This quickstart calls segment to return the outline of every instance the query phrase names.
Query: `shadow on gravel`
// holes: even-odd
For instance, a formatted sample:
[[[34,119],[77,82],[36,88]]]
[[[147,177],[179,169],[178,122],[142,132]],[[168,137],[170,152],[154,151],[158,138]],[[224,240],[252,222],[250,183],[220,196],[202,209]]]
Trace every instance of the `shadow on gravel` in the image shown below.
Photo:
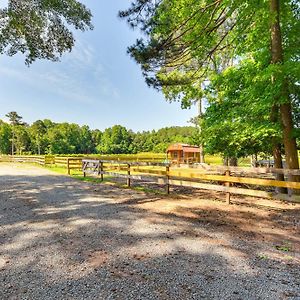
[[[299,210],[287,213],[270,210],[260,214],[246,208],[198,204],[194,207],[185,206],[181,200],[169,212],[167,208],[172,198],[137,192],[112,186],[87,184],[62,176],[0,176],[0,299],[22,298],[35,299],[223,299],[299,299],[300,273],[299,260]]]

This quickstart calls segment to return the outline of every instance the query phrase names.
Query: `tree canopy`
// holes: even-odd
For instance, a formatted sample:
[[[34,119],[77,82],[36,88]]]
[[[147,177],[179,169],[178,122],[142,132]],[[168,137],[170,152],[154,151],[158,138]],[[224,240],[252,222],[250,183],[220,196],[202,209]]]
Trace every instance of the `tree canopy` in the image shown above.
[[[88,29],[92,29],[91,17],[92,17],[91,11],[84,5],[78,1],[74,0],[8,0],[8,5],[0,10],[0,54],[4,53],[12,56],[19,52],[25,54],[27,65],[38,59],[46,59],[56,61],[65,51],[71,51],[74,44],[74,37],[71,30],[72,27],[83,31]]]
[[[297,107],[299,95],[297,91],[300,80],[299,55],[300,5],[294,0],[283,1],[273,0],[258,1],[250,0],[204,0],[200,1],[188,0],[135,0],[129,9],[119,12],[120,18],[125,18],[131,27],[142,29],[144,37],[128,48],[128,52],[142,68],[147,84],[162,90],[169,101],[181,101],[183,107],[191,106],[192,101],[203,98],[207,100],[208,108],[202,120],[202,134],[208,150],[212,152],[220,152],[226,155],[245,155],[257,151],[265,151],[273,144],[273,153],[278,153],[283,143],[288,167],[299,168],[296,144],[296,131],[299,114]],[[281,155],[274,155],[278,159]]]

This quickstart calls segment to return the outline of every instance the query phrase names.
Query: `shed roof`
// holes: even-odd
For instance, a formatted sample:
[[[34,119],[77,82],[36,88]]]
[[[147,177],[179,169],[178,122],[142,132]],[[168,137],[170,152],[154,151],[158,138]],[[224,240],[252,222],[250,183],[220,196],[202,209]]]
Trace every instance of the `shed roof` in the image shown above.
[[[180,151],[194,153],[198,153],[200,152],[200,148],[198,146],[194,146],[186,144],[180,143],[175,143],[177,144],[173,144],[168,147],[167,152],[174,151]]]

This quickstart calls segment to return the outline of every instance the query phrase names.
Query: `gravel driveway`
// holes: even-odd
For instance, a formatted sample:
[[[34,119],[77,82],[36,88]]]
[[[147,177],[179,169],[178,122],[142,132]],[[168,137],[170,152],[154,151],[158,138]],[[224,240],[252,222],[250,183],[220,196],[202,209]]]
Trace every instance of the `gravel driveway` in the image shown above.
[[[0,299],[300,299],[300,206],[285,205],[278,210],[237,205],[228,206],[217,201],[196,198],[159,196],[116,187],[111,185],[86,183],[36,167],[1,163],[0,171]]]

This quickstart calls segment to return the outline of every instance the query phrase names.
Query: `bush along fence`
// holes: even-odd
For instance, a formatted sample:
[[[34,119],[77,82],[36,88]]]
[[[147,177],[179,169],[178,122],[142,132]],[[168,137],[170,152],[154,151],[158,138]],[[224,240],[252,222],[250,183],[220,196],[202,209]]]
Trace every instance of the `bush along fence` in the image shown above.
[[[128,187],[131,185],[132,180],[136,180],[155,183],[165,185],[167,193],[169,193],[171,185],[177,186],[190,187],[226,193],[226,202],[230,203],[231,194],[236,194],[264,198],[281,200],[295,202],[300,202],[300,183],[293,180],[296,176],[300,176],[300,170],[296,170],[269,168],[229,167],[225,166],[193,165],[189,168],[181,168],[176,165],[171,165],[167,163],[150,161],[149,157],[143,161],[135,161],[131,160],[125,161],[121,160],[119,156],[112,156],[119,160],[96,159],[80,157],[52,156],[49,155],[45,156],[0,156],[0,161],[13,162],[21,162],[36,163],[45,166],[50,165],[62,167],[66,169],[66,173],[70,175],[72,170],[82,171],[84,176],[90,175],[99,176],[103,179],[104,175],[126,179]],[[277,174],[284,174],[285,181],[276,180]],[[287,190],[289,194],[278,193],[276,190],[283,188]]]

